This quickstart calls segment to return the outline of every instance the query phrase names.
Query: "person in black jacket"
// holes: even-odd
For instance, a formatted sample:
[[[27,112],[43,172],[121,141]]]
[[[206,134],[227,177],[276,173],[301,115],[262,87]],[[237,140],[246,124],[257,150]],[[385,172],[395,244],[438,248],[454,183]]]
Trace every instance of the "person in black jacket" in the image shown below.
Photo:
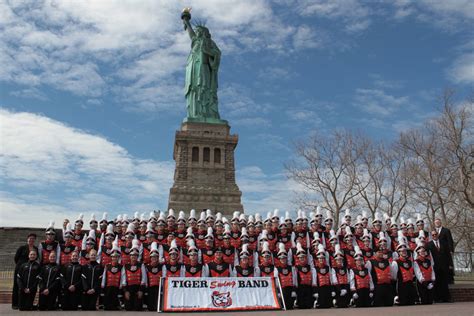
[[[449,282],[449,272],[450,260],[449,251],[446,246],[441,244],[437,231],[433,230],[431,233],[432,239],[427,245],[427,247],[433,259],[434,264],[434,268],[436,279],[434,286],[434,302],[451,302],[451,297],[448,284]]]
[[[436,218],[434,223],[435,225],[435,231],[437,232],[440,245],[444,248],[448,250],[446,254],[448,262],[448,282],[453,285],[454,282],[454,266],[453,262],[454,248],[454,243],[452,235],[450,229],[442,226],[442,222],[440,218]]]
[[[33,233],[29,233],[27,237],[27,244],[19,247],[16,252],[14,259],[15,263],[15,268],[13,281],[12,300],[12,309],[18,309],[18,295],[19,293],[17,279],[17,274],[20,267],[29,260],[29,253],[32,249],[38,252],[38,248],[34,245],[37,237],[37,235]]]
[[[39,276],[39,310],[57,310],[57,300],[61,285],[60,280],[60,268],[56,261],[56,254],[54,251],[49,254],[49,263],[41,267],[41,272]]]
[[[36,260],[38,256],[36,250],[31,250],[29,253],[29,261],[20,266],[18,270],[17,277],[17,282],[19,290],[19,297],[18,306],[20,310],[33,310],[33,303],[37,290],[38,283],[39,279],[37,278],[40,272],[40,265]]]
[[[61,277],[63,291],[62,304],[62,310],[77,310],[80,302],[82,290],[82,267],[79,263],[79,255],[77,251],[74,251],[71,255],[71,263],[63,267],[62,274],[62,279]]]
[[[100,292],[101,284],[101,280],[103,272],[102,266],[96,261],[97,257],[97,253],[94,249],[89,252],[89,263],[82,267],[82,287],[83,291],[82,300],[82,310],[96,310],[96,305],[98,296]]]

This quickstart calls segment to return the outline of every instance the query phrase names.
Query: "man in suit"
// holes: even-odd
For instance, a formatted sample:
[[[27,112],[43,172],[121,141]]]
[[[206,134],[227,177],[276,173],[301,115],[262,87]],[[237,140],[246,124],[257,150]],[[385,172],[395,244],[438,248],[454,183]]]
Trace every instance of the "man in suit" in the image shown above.
[[[435,228],[431,233],[432,240],[428,243],[427,247],[432,256],[434,263],[434,268],[436,279],[434,290],[434,298],[435,302],[451,302],[451,297],[448,286],[449,280],[449,276],[450,258],[449,249],[444,245],[440,242],[438,233]]]
[[[453,262],[454,248],[454,244],[452,236],[450,229],[442,226],[442,222],[440,218],[436,218],[434,222],[436,231],[438,235],[439,243],[449,251],[445,254],[449,257],[449,276],[448,278],[449,284],[454,284],[454,266]]]

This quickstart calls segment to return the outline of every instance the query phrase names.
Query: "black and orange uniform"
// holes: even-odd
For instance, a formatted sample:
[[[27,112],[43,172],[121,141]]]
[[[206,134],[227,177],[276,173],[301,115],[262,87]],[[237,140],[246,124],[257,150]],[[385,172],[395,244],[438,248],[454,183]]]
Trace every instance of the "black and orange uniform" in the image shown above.
[[[38,248],[40,259],[40,264],[45,265],[49,263],[49,257],[50,253],[54,251],[54,252],[58,253],[60,248],[59,245],[58,241],[54,240],[50,241],[51,240],[46,240],[42,242],[41,242]],[[80,245],[79,248],[80,250]]]
[[[177,245],[177,246],[182,247],[180,248],[186,247],[186,230],[181,231],[177,230],[175,234],[175,238]]]
[[[379,235],[381,231],[372,230],[370,233],[372,236],[371,241],[372,239],[372,248],[378,247],[379,241]]]
[[[223,262],[218,263],[214,261],[208,263],[209,277],[228,277],[230,276],[231,268],[230,264]]]
[[[353,294],[357,294],[357,298],[354,299],[354,303],[356,307],[367,307],[371,306],[371,301],[370,293],[372,289],[373,285],[372,281],[371,276],[368,269],[364,267],[357,267],[352,269],[350,273],[350,287]]]
[[[392,267],[393,265],[397,271],[396,292],[398,296],[399,300],[399,305],[414,305],[417,300],[418,296],[414,284],[414,269],[412,259],[400,257],[399,259],[392,263]]]
[[[365,246],[360,248],[364,258],[365,263],[366,262],[372,259],[373,259],[374,253],[374,251],[369,247],[365,247]]]
[[[343,308],[348,307],[351,299],[349,281],[349,274],[348,270],[345,266],[339,267],[336,266],[332,268],[333,276],[333,285],[336,295],[336,306],[339,308]]]
[[[77,310],[81,300],[82,288],[82,266],[77,262],[72,262],[62,268],[61,275],[61,282],[63,291],[63,295],[61,299],[61,306],[63,310]],[[69,288],[74,285],[74,290]]]
[[[389,260],[376,258],[369,261],[371,266],[371,275],[373,280],[374,286],[374,297],[373,306],[393,306],[393,295],[391,281],[391,269],[390,265]]]
[[[297,299],[298,308],[304,309],[308,309],[313,307],[314,303],[313,294],[313,288],[316,284],[316,277],[314,269],[309,265],[305,261],[304,265],[297,261],[295,267],[297,279],[297,285],[296,289]]]
[[[192,265],[194,264],[188,264],[184,265],[184,277],[206,277],[208,276],[207,272],[207,268],[205,265],[197,263],[198,264]]]
[[[279,243],[283,243],[285,245],[285,249],[287,252],[291,249],[292,245],[291,234],[288,234],[288,233],[284,235],[282,234],[278,234],[277,238],[277,242]]]
[[[236,251],[234,246],[227,247],[223,246],[222,248],[223,256],[223,261],[231,265],[234,265],[235,259],[235,255]]]
[[[163,245],[167,243],[167,234],[164,232],[160,233],[156,233],[156,234],[155,238],[158,245]]]
[[[107,245],[103,245],[100,249],[100,256],[99,254],[100,262],[101,266],[104,267],[112,262],[111,256],[112,250],[112,245],[108,246]]]
[[[239,231],[232,231],[230,235],[230,242],[233,248],[234,247],[236,249],[240,249],[241,245],[241,232]]]
[[[29,261],[24,263],[19,267],[16,275],[19,293],[18,300],[18,307],[20,311],[27,310],[33,310],[33,304],[37,290],[39,278],[38,277],[41,271],[40,264],[36,261]],[[29,293],[25,293],[25,289],[29,289]]]
[[[298,238],[300,238],[300,242],[303,248],[303,249],[307,249],[309,247],[308,242],[308,229],[306,228],[299,228],[299,229],[294,231],[294,239],[295,243]]]
[[[111,263],[105,266],[101,284],[103,290],[104,296],[104,310],[119,310],[120,308],[119,296],[120,292],[121,284],[122,266],[117,263]]]
[[[198,230],[198,231],[195,238],[195,244],[198,249],[201,249],[206,247],[205,241],[207,233],[207,230]]]
[[[82,288],[83,292],[82,299],[82,310],[96,310],[97,299],[99,295],[101,287],[101,280],[103,273],[103,268],[100,264],[95,261],[90,261],[88,264],[82,267]],[[93,294],[86,293],[90,290],[94,290]]]
[[[317,263],[315,265],[317,288],[318,297],[317,302],[317,308],[328,308],[332,307],[332,296],[331,294],[333,290],[331,279],[331,275],[329,266],[325,264]]]
[[[272,264],[260,264],[259,267],[260,276],[263,277],[274,277],[275,274],[274,269],[275,271],[275,266]]]
[[[417,287],[420,299],[421,304],[433,304],[433,289],[429,289],[429,284],[434,284],[435,280],[433,270],[433,266],[430,260],[426,257],[422,258],[423,257],[418,257],[415,261],[416,268]]]
[[[234,273],[233,273],[235,277],[254,277],[255,275],[255,268],[251,266],[249,266],[245,268],[240,266],[241,265],[236,265],[234,268]]]
[[[150,311],[157,311],[158,306],[157,305],[158,300],[159,288],[161,280],[163,273],[163,266],[158,263],[156,265],[150,264],[146,265],[147,281],[147,292],[146,299],[147,309]]]
[[[88,264],[90,260],[89,256],[89,252],[90,250],[85,249],[80,251],[80,257],[79,261],[80,265],[84,266]]]
[[[224,234],[217,234],[216,232],[215,236],[214,245],[216,248],[219,247],[223,247],[224,243]]]
[[[352,245],[350,246],[346,246],[345,250],[344,248],[343,250],[346,267],[349,269],[355,268],[356,264],[355,265],[355,260],[354,255],[355,257],[355,251],[353,246]]]
[[[120,262],[122,266],[123,266],[130,263],[130,259],[131,247],[132,247],[131,243],[128,245],[126,244],[120,247],[121,249],[121,260]]]
[[[252,251],[256,251],[257,249],[258,237],[257,235],[253,235],[249,234],[248,239],[248,243],[247,241],[248,246],[248,250]]]
[[[276,251],[276,244],[278,240],[277,237],[277,231],[271,230],[269,230],[267,236],[269,247],[270,251],[272,252]]]
[[[165,271],[166,271],[166,275],[163,276],[168,277],[179,277],[181,276],[182,264],[180,263],[176,263],[174,264],[170,263],[166,263],[164,267]]]
[[[74,250],[75,250],[75,246],[70,240],[69,242],[65,242],[60,244],[59,263],[62,266],[64,266],[70,263],[71,261],[71,255]]]
[[[205,247],[201,249],[202,263],[204,264],[208,264],[212,262],[213,262],[214,259],[215,247],[211,248]]]
[[[294,303],[294,297],[292,297],[292,292],[295,291],[296,281],[296,273],[292,267],[287,265],[276,267],[277,271],[279,280],[281,287],[286,310],[293,309]]]
[[[146,269],[142,264],[138,262],[134,264],[125,264],[122,269],[122,273],[121,280],[122,290],[129,293],[129,298],[127,299],[124,294],[124,300],[125,310],[130,311],[141,311],[143,308],[143,294],[146,288]],[[139,292],[143,292],[140,297]]]
[[[150,253],[152,241],[151,241],[146,240],[142,242],[142,250],[143,248],[142,255],[142,260],[141,262],[146,265],[150,263]]]
[[[60,267],[55,262],[42,266],[41,271],[38,277],[40,281],[39,282],[39,310],[57,310],[57,301],[61,286],[61,281],[60,279],[61,275],[60,271]],[[48,295],[44,295],[43,291],[47,289],[49,291]]]
[[[74,231],[73,234],[72,242],[75,247],[77,247],[77,249],[81,249],[82,243],[83,238],[86,233],[86,232],[82,230],[79,232]]]

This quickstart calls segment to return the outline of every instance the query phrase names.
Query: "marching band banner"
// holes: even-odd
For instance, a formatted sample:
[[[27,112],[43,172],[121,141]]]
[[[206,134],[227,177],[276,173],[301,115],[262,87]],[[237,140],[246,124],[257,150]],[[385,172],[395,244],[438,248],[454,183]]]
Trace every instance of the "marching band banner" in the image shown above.
[[[200,311],[255,310],[261,310],[282,309],[277,296],[278,289],[273,278],[269,277],[241,278],[195,278],[173,277],[164,279],[163,298],[163,306],[162,311],[169,312]]]

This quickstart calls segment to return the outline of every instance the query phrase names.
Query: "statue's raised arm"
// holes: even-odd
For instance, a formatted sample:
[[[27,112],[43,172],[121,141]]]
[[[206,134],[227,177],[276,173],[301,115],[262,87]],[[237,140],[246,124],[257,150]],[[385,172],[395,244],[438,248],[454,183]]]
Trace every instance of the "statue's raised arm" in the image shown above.
[[[190,10],[191,12],[191,8],[184,8],[182,12],[181,17],[182,20],[184,25],[184,28],[187,32],[192,40],[195,35],[195,33],[190,22],[191,17]]]

